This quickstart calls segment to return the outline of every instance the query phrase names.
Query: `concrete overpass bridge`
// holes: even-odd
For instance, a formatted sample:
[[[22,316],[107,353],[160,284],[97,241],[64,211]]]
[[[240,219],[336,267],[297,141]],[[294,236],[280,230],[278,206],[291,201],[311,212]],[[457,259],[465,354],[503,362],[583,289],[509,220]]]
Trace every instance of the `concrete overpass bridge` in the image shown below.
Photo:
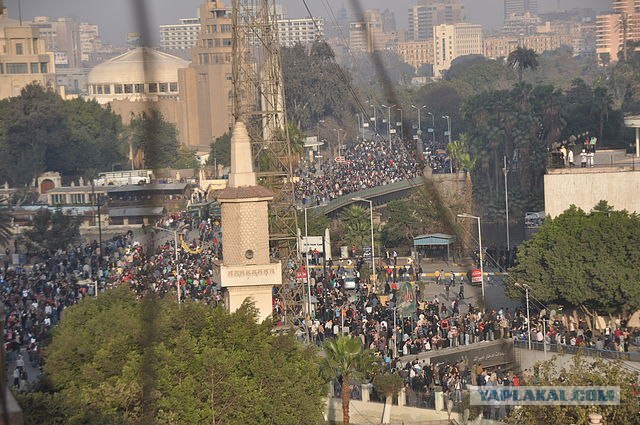
[[[316,208],[316,212],[334,217],[344,208],[354,203],[353,198],[359,197],[372,201],[374,206],[383,205],[393,200],[404,198],[408,193],[424,184],[424,179],[421,175],[415,178],[403,180],[382,186],[378,186],[347,194],[335,199],[324,205]]]

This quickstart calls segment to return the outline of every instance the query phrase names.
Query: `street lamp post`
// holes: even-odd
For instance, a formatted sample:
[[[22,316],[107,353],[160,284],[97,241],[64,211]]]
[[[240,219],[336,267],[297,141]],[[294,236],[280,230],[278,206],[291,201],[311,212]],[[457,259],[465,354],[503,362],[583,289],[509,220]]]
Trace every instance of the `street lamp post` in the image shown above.
[[[338,146],[338,156],[342,155],[341,154],[341,146],[340,131],[341,133],[342,129],[335,129],[333,130],[337,132]]]
[[[308,344],[309,342],[309,337],[308,320],[310,320],[311,314],[311,294],[310,277],[308,251],[308,226],[307,213],[308,207],[305,207],[304,210],[305,237],[305,257],[307,288],[307,315],[309,319],[305,318],[305,339]]]
[[[177,299],[179,305],[181,302],[181,292],[178,271],[177,269],[179,264],[178,230],[181,229],[172,230],[161,227],[155,226],[152,228],[159,230],[168,232],[173,233],[174,239],[175,263],[176,261],[176,277],[177,295]]]
[[[377,133],[377,115],[376,108],[374,104],[370,104],[371,109],[372,107],[373,113],[373,131],[374,137]]]
[[[525,284],[516,283],[515,286],[521,288],[525,289],[526,302],[527,320],[527,331],[528,335],[527,339],[528,343],[528,349],[530,350],[532,349],[531,338],[531,324],[530,319],[529,296],[529,289],[530,289],[529,285]]]
[[[466,213],[464,214],[458,214],[457,217],[462,218],[468,218],[477,220],[478,231],[479,251],[480,264],[481,280],[481,287],[483,306],[483,310],[484,308],[485,295],[484,280],[483,257],[483,252],[481,230],[481,220],[479,216],[474,216]]]
[[[317,124],[317,141],[320,142],[320,124],[325,122],[325,120],[319,120]]]
[[[418,120],[418,133],[421,134],[421,109],[426,108],[426,105],[421,106],[419,107],[412,105],[411,106],[411,107],[417,110]],[[430,114],[433,116],[433,114],[429,113]]]
[[[388,106],[383,104],[380,106],[388,109],[387,127],[388,127],[389,148],[391,149],[391,123],[390,118],[391,120],[391,115],[390,113],[392,108],[396,106],[397,105],[394,105]]]
[[[361,197],[355,197],[351,200],[361,202],[368,202],[370,209],[370,216],[371,250],[371,261],[372,273],[375,279],[376,275],[375,260],[374,234],[373,219],[373,201],[365,199]]]
[[[397,108],[397,109],[400,113],[400,136],[401,140],[404,136],[403,125],[403,112],[402,108]]]
[[[505,195],[505,203],[506,225],[506,234],[507,256],[507,266],[508,266],[510,255],[510,241],[509,218],[509,212],[508,189],[508,174],[509,170],[507,166],[507,160],[506,155],[503,158],[503,165],[504,163],[503,170],[504,177]]]
[[[426,112],[431,116],[432,120],[432,128],[431,126],[432,132],[432,142],[434,145],[435,147],[435,117],[433,113],[431,112]]]
[[[441,117],[447,121],[447,125],[448,131],[447,130],[448,138],[448,142],[451,143],[451,122],[450,117],[449,115],[445,115]]]

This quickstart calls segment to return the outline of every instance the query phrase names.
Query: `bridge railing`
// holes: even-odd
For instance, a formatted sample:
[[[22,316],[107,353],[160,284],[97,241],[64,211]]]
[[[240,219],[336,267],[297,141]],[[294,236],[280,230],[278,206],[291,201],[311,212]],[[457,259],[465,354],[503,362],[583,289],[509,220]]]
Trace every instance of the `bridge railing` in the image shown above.
[[[546,348],[548,352],[551,352],[565,354],[576,354],[579,352],[586,356],[603,358],[606,359],[615,359],[640,362],[640,352],[636,351],[623,352],[603,349],[597,349],[592,347],[565,345],[559,344],[555,343],[546,343]],[[514,347],[528,349],[529,347],[527,340],[518,339],[514,339]],[[544,346],[542,342],[532,341],[531,344],[531,350],[544,351]]]

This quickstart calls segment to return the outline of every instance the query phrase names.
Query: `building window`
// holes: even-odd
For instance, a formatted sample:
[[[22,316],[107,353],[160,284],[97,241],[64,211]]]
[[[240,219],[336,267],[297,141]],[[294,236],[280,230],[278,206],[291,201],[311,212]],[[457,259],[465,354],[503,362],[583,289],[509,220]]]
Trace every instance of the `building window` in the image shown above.
[[[46,62],[44,62],[40,64],[40,67],[41,73],[45,74],[48,73],[48,67]]]
[[[84,204],[85,202],[85,195],[83,194],[71,194],[71,203],[74,204]]]
[[[38,54],[38,40],[39,39],[35,38],[32,40],[33,48],[33,54]]]
[[[165,93],[168,92],[168,84],[166,83],[160,83],[159,86],[159,90],[161,93]]]
[[[171,92],[177,92],[178,90],[178,83],[176,82],[171,82],[169,86],[170,93]]]
[[[23,44],[21,43],[16,43],[15,47],[16,53],[16,55],[23,55]]]
[[[0,74],[4,74],[4,64],[0,63]]]
[[[103,89],[104,94],[109,94],[111,93],[111,89],[110,85],[105,85],[104,84]]]
[[[143,93],[144,91],[144,84],[139,83],[134,85],[134,89],[135,93]]]
[[[123,88],[121,84],[115,84],[114,87],[114,93],[117,94],[122,94],[123,92]]]
[[[232,39],[230,38],[227,38],[223,39],[223,46],[232,46]]]
[[[63,194],[53,194],[52,197],[52,204],[55,205],[61,205],[65,203],[65,195]]]
[[[37,74],[39,70],[39,63],[31,63],[30,65],[32,75],[33,74]]]
[[[149,83],[148,88],[149,93],[157,93],[158,91],[158,87],[157,83]]]
[[[215,39],[215,47],[220,47],[221,45],[221,40],[219,39]]]
[[[226,33],[228,33],[232,31],[232,26],[229,24],[223,24],[219,27],[221,27],[221,32]]]
[[[7,66],[7,74],[27,74],[28,70],[27,63],[8,63]]]
[[[124,84],[124,92],[128,94],[133,93],[133,85],[131,84]]]
[[[96,85],[96,94],[103,94],[103,89],[102,85]]]

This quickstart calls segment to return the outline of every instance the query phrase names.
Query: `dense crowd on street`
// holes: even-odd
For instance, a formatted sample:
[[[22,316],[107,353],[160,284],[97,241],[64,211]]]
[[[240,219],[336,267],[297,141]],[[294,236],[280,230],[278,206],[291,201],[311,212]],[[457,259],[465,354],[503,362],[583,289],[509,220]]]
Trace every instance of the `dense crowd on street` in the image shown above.
[[[101,254],[99,242],[81,243],[70,249],[51,252],[26,248],[15,243],[12,249],[6,248],[0,268],[0,295],[4,309],[4,343],[8,362],[15,362],[15,369],[8,372],[16,389],[26,390],[29,382],[27,363],[36,368],[42,366],[42,345],[50,336],[50,331],[60,320],[64,309],[89,296],[94,296],[96,290],[103,291],[111,287],[126,284],[141,297],[146,291],[153,291],[161,297],[175,297],[179,283],[181,298],[214,305],[222,302],[221,294],[211,280],[211,261],[221,254],[221,233],[219,216],[199,221],[184,213],[165,217],[157,224],[181,233],[184,243],[176,260],[174,238],[167,233],[148,228],[144,229],[141,238],[153,243],[157,247],[146,251],[139,240],[135,240],[131,231],[103,242]],[[24,264],[15,265],[11,262],[13,253],[24,257]]]
[[[8,361],[15,362],[15,369],[9,372],[17,389],[26,389],[28,379],[25,361],[36,367],[41,365],[42,344],[49,337],[51,328],[59,322],[64,309],[89,296],[114,286],[127,285],[139,295],[151,290],[161,297],[188,299],[210,305],[219,305],[224,301],[220,289],[212,281],[212,261],[222,255],[220,217],[197,219],[183,212],[165,217],[157,223],[169,232],[146,227],[136,239],[132,232],[114,237],[103,243],[102,250],[97,242],[82,243],[65,251],[48,252],[29,250],[16,244],[13,251],[7,249],[0,272],[0,285],[5,319],[4,340]],[[509,337],[526,341],[528,326],[526,316],[522,310],[499,309],[482,312],[465,299],[465,276],[440,271],[434,284],[443,288],[433,297],[422,296],[419,285],[415,285],[415,312],[405,316],[398,313],[402,286],[420,278],[422,269],[397,265],[397,255],[390,253],[385,264],[379,266],[380,288],[373,288],[365,278],[359,279],[359,268],[348,270],[342,267],[322,266],[320,259],[314,255],[310,263],[317,265],[310,270],[312,293],[316,299],[315,312],[307,323],[310,340],[318,344],[342,334],[351,334],[376,353],[387,368],[401,374],[410,389],[422,388],[418,399],[432,393],[435,384],[451,389],[451,397],[456,397],[457,383],[482,382],[472,376],[469,365],[441,365],[438,369],[408,360],[424,352]],[[583,322],[566,324],[551,320],[543,325],[537,317],[531,320],[532,340],[577,347],[581,346],[628,352],[631,336],[624,326],[606,330],[597,337]],[[14,252],[21,252],[30,267],[14,266],[9,259]],[[347,290],[345,283],[348,274],[355,278],[356,288]],[[177,260],[173,231],[180,233],[179,254]],[[275,299],[274,316],[282,309],[281,300]],[[292,260],[289,265],[293,275],[298,268]]]
[[[347,194],[374,187],[386,185],[399,181],[416,177],[420,172],[420,168],[414,153],[410,151],[403,141],[399,139],[392,139],[391,143],[378,137],[371,140],[358,140],[348,145],[344,146],[340,154],[344,162],[336,162],[335,158],[329,157],[311,167],[298,171],[299,177],[295,187],[295,198],[304,205],[320,205]]]

